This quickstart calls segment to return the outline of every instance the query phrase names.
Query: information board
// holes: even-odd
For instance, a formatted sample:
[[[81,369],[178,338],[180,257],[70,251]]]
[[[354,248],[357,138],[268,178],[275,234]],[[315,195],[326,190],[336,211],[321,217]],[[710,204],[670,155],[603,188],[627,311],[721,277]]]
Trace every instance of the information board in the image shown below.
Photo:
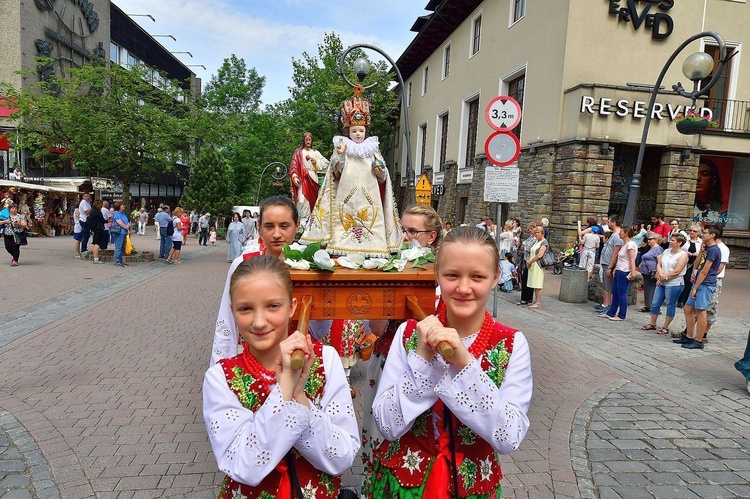
[[[514,203],[518,202],[519,181],[519,169],[516,167],[488,167],[485,169],[484,198],[484,202],[510,203]]]

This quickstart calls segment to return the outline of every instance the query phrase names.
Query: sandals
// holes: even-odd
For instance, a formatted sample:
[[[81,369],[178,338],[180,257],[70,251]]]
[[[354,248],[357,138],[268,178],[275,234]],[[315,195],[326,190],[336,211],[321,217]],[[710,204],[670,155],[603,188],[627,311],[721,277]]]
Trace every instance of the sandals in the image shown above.
[[[656,325],[652,324],[646,324],[648,325],[644,325],[641,329],[645,331],[652,330],[656,330]]]
[[[668,328],[664,327],[661,327],[657,333],[658,334],[663,335],[670,334],[670,330]]]
[[[531,306],[530,304],[528,308],[533,309],[537,309],[541,308],[541,305],[533,304]]]

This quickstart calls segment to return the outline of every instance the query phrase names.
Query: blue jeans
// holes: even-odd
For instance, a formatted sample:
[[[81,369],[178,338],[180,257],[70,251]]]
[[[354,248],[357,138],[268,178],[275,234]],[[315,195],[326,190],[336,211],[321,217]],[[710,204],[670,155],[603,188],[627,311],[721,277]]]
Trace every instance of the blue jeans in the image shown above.
[[[749,331],[746,349],[743,358],[739,360],[734,364],[735,368],[743,374],[748,381],[750,381],[750,333]]]
[[[160,245],[159,258],[167,258],[172,247],[171,237],[166,234],[166,227],[159,227],[160,237]]]
[[[122,263],[122,258],[124,251],[125,236],[127,235],[122,231],[118,234],[112,234],[113,241],[114,247],[114,264]]]
[[[628,293],[630,282],[627,278],[629,272],[616,270],[614,276],[612,294],[613,292],[612,302],[607,312],[608,317],[614,317],[616,313],[620,319],[625,319],[628,305]]]
[[[651,315],[660,315],[660,308],[666,298],[667,306],[667,310],[666,315],[669,317],[675,317],[676,311],[676,304],[679,297],[682,292],[684,285],[682,284],[675,286],[656,286],[654,292],[653,299],[651,305]]]

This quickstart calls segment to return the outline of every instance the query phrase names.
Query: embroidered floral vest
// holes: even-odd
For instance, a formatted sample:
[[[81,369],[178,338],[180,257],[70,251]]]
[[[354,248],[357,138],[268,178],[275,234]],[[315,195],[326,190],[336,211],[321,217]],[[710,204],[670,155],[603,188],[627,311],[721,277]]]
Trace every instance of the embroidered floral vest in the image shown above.
[[[251,372],[242,354],[232,358],[220,360],[229,388],[234,392],[243,407],[256,412],[266,400],[267,394],[257,388],[257,379]],[[296,449],[292,449],[295,471],[305,499],[309,497],[329,499],[335,499],[340,489],[340,477],[334,477],[313,467]],[[235,481],[227,475],[222,485],[218,497],[222,499],[241,498],[275,499],[282,474],[276,469],[264,478],[261,483],[254,487]],[[310,368],[310,373],[305,386],[305,392],[312,403],[319,407],[326,381],[322,355],[322,344],[317,342],[313,344],[316,359]]]
[[[434,434],[433,411],[437,410],[438,414],[442,414],[442,401],[438,400],[437,404],[417,418],[409,431],[396,441],[385,441],[374,454],[375,461],[380,460],[380,464],[388,468],[402,487],[418,487],[426,481],[426,474],[438,453],[438,449]],[[502,477],[499,456],[489,444],[453,415],[451,415],[455,432],[454,438],[456,454],[464,456],[458,468],[459,492],[460,497],[477,494],[487,494],[496,490]],[[498,387],[502,383],[512,351],[516,330],[495,322],[488,345],[482,353],[481,368]],[[409,319],[403,336],[404,346],[407,352],[417,348],[416,321]],[[452,482],[449,491],[454,494]]]

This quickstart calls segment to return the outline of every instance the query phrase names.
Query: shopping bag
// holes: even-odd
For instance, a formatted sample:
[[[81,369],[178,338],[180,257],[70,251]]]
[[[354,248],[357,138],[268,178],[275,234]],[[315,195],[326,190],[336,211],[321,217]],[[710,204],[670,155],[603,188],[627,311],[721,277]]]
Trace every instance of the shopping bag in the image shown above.
[[[130,235],[128,234],[126,235],[125,244],[125,253],[126,255],[130,255],[133,251],[134,249],[131,243]]]

